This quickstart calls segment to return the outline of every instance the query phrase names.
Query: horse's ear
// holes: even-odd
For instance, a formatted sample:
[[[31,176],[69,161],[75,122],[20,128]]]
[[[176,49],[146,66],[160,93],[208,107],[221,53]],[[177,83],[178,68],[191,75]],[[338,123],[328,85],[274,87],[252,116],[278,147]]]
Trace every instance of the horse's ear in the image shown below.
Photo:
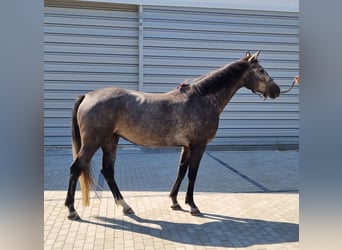
[[[258,59],[258,57],[260,53],[260,51],[257,51],[257,52],[248,58],[248,61],[251,63],[256,62]]]
[[[247,52],[246,52],[245,56],[241,59],[248,61],[249,59],[252,55],[249,51]]]

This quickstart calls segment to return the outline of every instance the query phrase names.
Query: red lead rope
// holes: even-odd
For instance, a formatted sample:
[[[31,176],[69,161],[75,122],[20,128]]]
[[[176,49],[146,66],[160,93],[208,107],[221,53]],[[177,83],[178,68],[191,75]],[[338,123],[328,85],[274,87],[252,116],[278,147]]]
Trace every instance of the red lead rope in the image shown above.
[[[295,84],[299,85],[300,83],[300,77],[299,76],[295,76],[292,82],[292,83],[291,87],[287,90],[279,92],[282,94],[289,92],[294,86]]]

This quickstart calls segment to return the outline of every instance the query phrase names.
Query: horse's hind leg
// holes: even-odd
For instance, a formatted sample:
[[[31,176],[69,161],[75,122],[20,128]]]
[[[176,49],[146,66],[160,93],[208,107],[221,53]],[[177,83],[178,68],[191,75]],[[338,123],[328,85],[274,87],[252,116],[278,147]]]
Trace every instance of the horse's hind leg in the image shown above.
[[[70,168],[69,187],[68,185],[67,197],[65,202],[65,206],[67,206],[69,213],[68,218],[71,220],[79,220],[80,218],[74,207],[74,201],[75,193],[77,182],[78,179],[81,174],[81,169],[79,165],[77,160],[75,160],[71,166]]]
[[[116,157],[117,143],[118,145],[119,136],[113,134],[113,138],[108,139],[101,148],[102,148],[103,153],[102,166],[101,172],[103,175],[114,197],[116,204],[120,205],[124,208],[123,209],[124,214],[134,214],[134,212],[130,206],[125,202],[121,193],[115,181],[114,176],[114,166]]]
[[[79,153],[75,160],[73,162],[70,168],[70,174],[69,183],[65,205],[68,208],[69,212],[68,219],[73,220],[79,220],[80,218],[74,207],[74,200],[76,187],[78,178],[79,178],[82,172],[82,169],[85,170],[90,168],[90,161],[92,157],[96,151],[96,148],[90,148],[86,150],[82,148]]]

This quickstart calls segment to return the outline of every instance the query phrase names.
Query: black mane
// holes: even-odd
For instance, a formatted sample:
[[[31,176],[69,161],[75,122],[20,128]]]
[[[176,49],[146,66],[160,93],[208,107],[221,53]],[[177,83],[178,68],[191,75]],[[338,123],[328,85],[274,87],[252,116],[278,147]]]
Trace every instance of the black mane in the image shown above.
[[[199,95],[206,95],[210,94],[215,93],[225,87],[239,80],[243,73],[249,66],[248,61],[240,60],[224,66],[218,69],[205,74],[198,78],[192,81],[191,86],[194,92]]]

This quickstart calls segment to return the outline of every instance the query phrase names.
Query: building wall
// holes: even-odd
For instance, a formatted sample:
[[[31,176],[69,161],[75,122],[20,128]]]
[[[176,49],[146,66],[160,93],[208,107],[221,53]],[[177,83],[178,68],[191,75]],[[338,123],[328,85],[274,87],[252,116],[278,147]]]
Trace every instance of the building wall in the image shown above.
[[[71,140],[70,118],[74,100],[79,95],[98,88],[114,86],[132,89],[138,89],[138,16],[137,6],[127,5],[78,3],[74,2],[64,3],[47,2],[45,9],[45,23],[44,72],[45,89],[44,102],[45,106],[44,143],[47,147],[59,145],[70,146]]]
[[[289,86],[293,77],[299,72],[299,40],[298,36],[299,22],[297,12],[232,9],[150,5],[127,5],[108,3],[71,2],[67,3],[47,1],[45,9],[45,145],[70,145],[70,115],[74,99],[77,95],[106,86],[115,86],[151,92],[164,92],[175,88],[178,84],[186,79],[190,80],[218,67],[238,59],[248,51],[261,50],[261,63],[284,90]],[[297,87],[288,94],[274,100],[263,101],[246,89],[239,90],[221,116],[219,131],[211,145],[255,145],[298,144],[299,124],[299,93]],[[122,145],[128,143],[121,140]]]

